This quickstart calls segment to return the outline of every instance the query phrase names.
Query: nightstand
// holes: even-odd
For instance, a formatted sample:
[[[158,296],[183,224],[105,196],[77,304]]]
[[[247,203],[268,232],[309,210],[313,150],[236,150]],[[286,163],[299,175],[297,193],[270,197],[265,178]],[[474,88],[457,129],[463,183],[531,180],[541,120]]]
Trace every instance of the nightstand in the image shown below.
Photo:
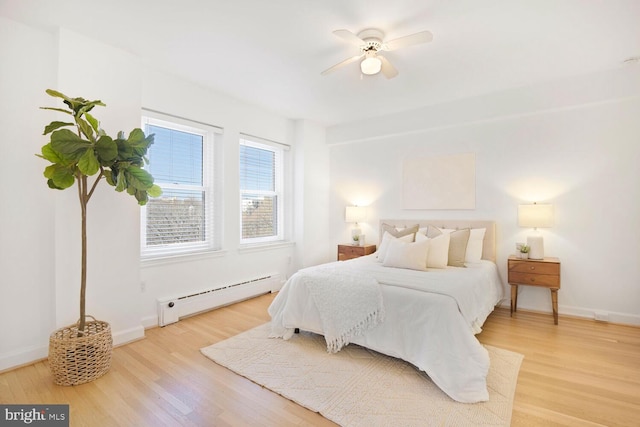
[[[357,246],[347,244],[343,245],[338,245],[337,253],[337,257],[338,261],[342,261],[347,260],[374,253],[376,250],[376,245],[371,245]]]
[[[558,312],[557,293],[560,288],[560,262],[558,258],[554,258],[546,257],[541,260],[523,259],[511,255],[508,259],[508,282],[511,286],[511,315],[517,311],[517,303],[518,285],[523,285],[550,288],[554,322],[554,324],[558,325]]]

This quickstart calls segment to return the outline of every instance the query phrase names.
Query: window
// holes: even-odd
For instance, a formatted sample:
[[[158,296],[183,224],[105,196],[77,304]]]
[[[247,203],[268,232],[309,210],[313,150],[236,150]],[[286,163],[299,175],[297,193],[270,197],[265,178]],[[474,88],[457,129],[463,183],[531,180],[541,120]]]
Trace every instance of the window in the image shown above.
[[[240,182],[241,204],[241,243],[256,243],[284,240],[283,219],[283,152],[286,146],[242,135],[240,142]]]
[[[149,149],[148,154],[149,163],[147,168],[154,178],[154,182],[162,188],[163,194],[158,198],[151,198],[142,211],[142,257],[153,257],[216,249],[219,248],[214,218],[216,196],[213,183],[215,137],[218,129],[210,126],[149,112],[150,117],[143,117],[144,134],[155,134],[154,142]]]

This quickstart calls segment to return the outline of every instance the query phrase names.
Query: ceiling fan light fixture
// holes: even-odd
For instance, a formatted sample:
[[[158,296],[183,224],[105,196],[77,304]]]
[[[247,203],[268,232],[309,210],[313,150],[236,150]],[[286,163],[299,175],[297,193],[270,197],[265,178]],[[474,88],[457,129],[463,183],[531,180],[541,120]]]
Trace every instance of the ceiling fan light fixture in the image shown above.
[[[380,59],[374,56],[368,56],[361,62],[360,66],[362,73],[366,75],[373,75],[379,73],[381,70],[382,63]]]

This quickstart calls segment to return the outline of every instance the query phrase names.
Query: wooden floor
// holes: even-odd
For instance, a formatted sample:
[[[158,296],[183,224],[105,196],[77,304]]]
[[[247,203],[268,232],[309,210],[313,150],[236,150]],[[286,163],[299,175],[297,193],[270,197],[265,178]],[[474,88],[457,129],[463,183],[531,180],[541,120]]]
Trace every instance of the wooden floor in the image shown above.
[[[200,354],[199,349],[227,338],[268,321],[267,308],[274,295],[267,295],[183,320],[176,324],[146,331],[147,338],[115,349],[112,369],[107,375],[91,383],[73,387],[59,387],[52,383],[46,361],[0,374],[0,403],[43,404],[69,403],[71,426],[329,426],[333,423],[219,366]],[[489,317],[479,338],[481,342],[521,353],[525,356],[519,375],[512,421],[514,426],[640,426],[640,328],[629,327],[561,317],[556,327],[550,315],[519,312],[511,319],[508,310],[498,309]]]

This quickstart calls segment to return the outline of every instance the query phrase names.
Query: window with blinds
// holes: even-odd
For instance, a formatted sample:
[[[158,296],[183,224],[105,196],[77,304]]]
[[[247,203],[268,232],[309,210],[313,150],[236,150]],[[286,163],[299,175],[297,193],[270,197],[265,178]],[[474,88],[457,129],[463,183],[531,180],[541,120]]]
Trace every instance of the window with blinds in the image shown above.
[[[147,168],[154,178],[154,182],[162,188],[162,196],[150,199],[142,213],[142,256],[151,257],[214,249],[216,245],[214,222],[214,199],[212,178],[213,162],[213,146],[215,139],[215,132],[197,123],[186,125],[184,120],[177,122],[148,117],[143,117],[145,134],[154,134],[154,142],[148,152],[149,163]]]
[[[283,239],[283,220],[282,216],[283,208],[283,148],[278,144],[268,144],[244,138],[240,142],[240,181],[241,203],[241,243],[256,243],[272,241]]]

